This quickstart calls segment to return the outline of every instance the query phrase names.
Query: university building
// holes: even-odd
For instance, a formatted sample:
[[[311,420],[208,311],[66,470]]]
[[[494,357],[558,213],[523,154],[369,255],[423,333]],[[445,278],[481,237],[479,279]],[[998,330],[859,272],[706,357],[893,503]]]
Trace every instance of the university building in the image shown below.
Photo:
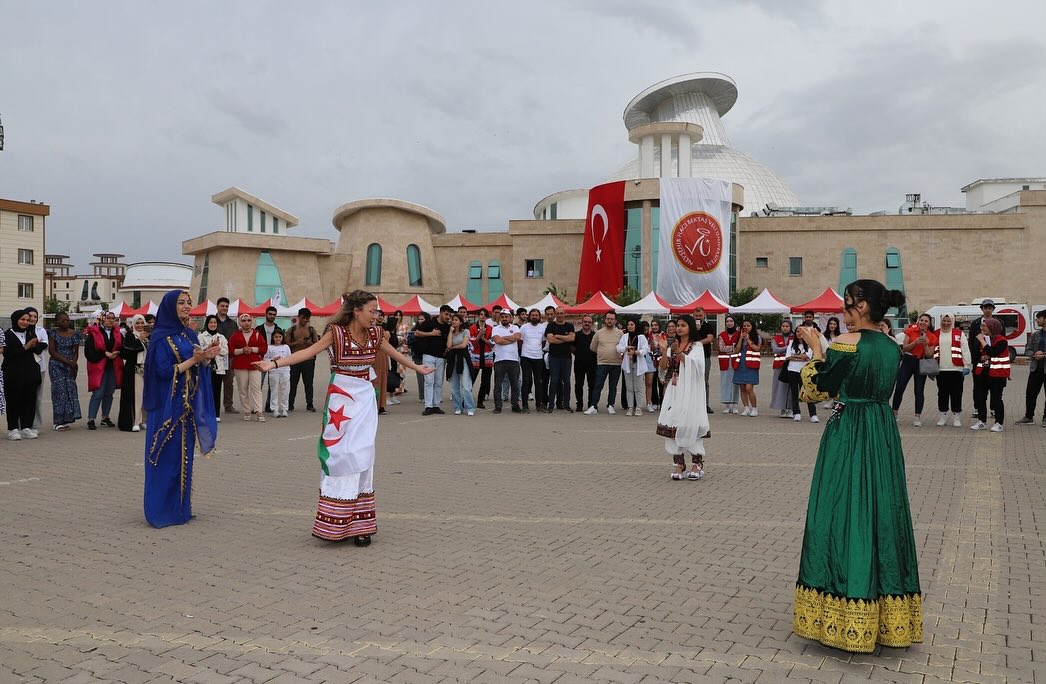
[[[767,287],[786,302],[807,301],[828,286],[839,288],[855,278],[875,278],[907,293],[910,308],[920,310],[987,292],[1004,294],[1011,301],[1039,301],[1046,290],[1046,274],[1041,267],[1046,251],[1046,178],[980,179],[963,188],[967,205],[962,208],[932,208],[913,193],[897,212],[858,216],[840,207],[805,207],[782,179],[759,161],[733,148],[722,120],[738,98],[736,84],[724,74],[698,73],[673,78],[645,88],[625,107],[623,120],[630,141],[636,145],[636,156],[609,174],[608,180],[625,180],[625,256],[620,284],[647,294],[657,282],[661,177],[699,177],[726,180],[734,185],[731,223],[730,288]],[[224,211],[224,228],[183,242],[183,252],[194,257],[193,298],[241,297],[256,304],[280,289],[286,302],[306,297],[324,303],[345,291],[363,287],[396,304],[418,295],[437,305],[459,294],[476,303],[488,303],[504,292],[520,303],[536,302],[551,283],[575,297],[589,189],[558,190],[537,202],[528,220],[509,220],[506,232],[448,231],[443,218],[433,209],[400,199],[358,199],[337,207],[332,218],[337,240],[292,237],[297,218],[235,187],[211,197]]]
[[[0,199],[0,311],[5,321],[11,312],[31,305],[43,312],[44,289],[44,263],[46,220],[51,208],[46,204],[6,199]],[[10,323],[5,323],[3,327],[8,327]]]

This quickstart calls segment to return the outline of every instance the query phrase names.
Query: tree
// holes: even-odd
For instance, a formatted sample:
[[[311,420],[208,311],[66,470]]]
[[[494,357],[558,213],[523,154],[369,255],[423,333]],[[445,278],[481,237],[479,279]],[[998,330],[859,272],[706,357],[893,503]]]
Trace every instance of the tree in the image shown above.
[[[70,308],[71,302],[67,301],[60,301],[55,297],[49,297],[44,300],[44,314],[55,314],[63,312],[69,312]]]
[[[642,294],[637,290],[628,286],[625,286],[609,297],[621,307],[630,305],[638,301],[642,298]]]
[[[561,288],[554,283],[550,282],[543,292],[543,294],[552,294],[552,295],[565,303],[569,303],[568,296],[568,292],[565,288]]]

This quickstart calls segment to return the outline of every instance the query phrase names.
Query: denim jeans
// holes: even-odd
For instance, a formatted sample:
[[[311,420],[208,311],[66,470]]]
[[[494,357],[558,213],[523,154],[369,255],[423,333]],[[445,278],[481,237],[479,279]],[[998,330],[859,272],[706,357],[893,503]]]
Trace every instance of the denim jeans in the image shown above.
[[[473,411],[475,407],[472,395],[473,388],[471,376],[467,368],[463,373],[454,372],[450,380],[450,384],[453,408],[456,411]]]
[[[570,402],[570,390],[569,386],[572,360],[570,356],[560,357],[549,355],[549,369],[550,377],[548,401],[551,407],[560,408],[569,408]]]
[[[103,372],[100,387],[93,392],[89,401],[88,420],[95,420],[100,404],[103,418],[110,417],[110,412],[113,401],[113,396],[116,388],[114,368],[108,363]]]
[[[899,409],[903,399],[903,395],[910,380],[914,378],[915,406],[915,415],[921,415],[924,405],[926,376],[919,373],[919,359],[910,354],[903,354],[898,371],[892,405],[894,412]]]
[[[511,391],[511,403],[513,407],[519,406],[520,384],[520,363],[516,361],[498,361],[494,363],[495,382],[494,395],[495,409],[501,410],[505,396],[504,385],[509,384]]]
[[[439,357],[428,355],[423,355],[422,360],[423,364],[435,369],[433,373],[424,376],[424,404],[426,408],[437,408],[441,402],[442,396],[442,389],[444,377],[445,360],[443,357]]]
[[[614,406],[617,392],[618,381],[621,371],[620,365],[607,365],[601,364],[596,366],[596,374],[595,387],[590,397],[589,406],[594,407],[598,406],[599,399],[602,393],[603,386],[609,375],[609,389],[607,397],[607,406]]]

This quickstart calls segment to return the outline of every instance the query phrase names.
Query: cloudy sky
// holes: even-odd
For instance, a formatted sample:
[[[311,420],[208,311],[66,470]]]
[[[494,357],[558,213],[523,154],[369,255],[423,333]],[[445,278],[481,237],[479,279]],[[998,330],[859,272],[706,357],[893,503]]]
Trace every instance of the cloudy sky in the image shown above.
[[[942,0],[858,2],[643,0],[393,2],[157,1],[37,2],[0,0],[0,111],[7,139],[0,157],[0,197],[51,204],[46,250],[71,254],[81,273],[95,251],[122,251],[130,260],[182,260],[180,241],[221,228],[224,216],[210,195],[234,184],[300,217],[297,234],[337,239],[330,218],[339,204],[366,197],[397,197],[429,206],[444,216],[450,229],[506,230],[509,219],[530,217],[535,202],[552,192],[598,184],[635,154],[621,120],[623,108],[641,89],[675,74],[719,70],[737,81],[740,99],[724,121],[735,147],[774,168],[807,205],[851,205],[858,213],[898,207],[906,192],[920,192],[931,204],[962,206],[961,186],[981,177],[1046,176],[1046,4],[1036,0],[994,3]]]

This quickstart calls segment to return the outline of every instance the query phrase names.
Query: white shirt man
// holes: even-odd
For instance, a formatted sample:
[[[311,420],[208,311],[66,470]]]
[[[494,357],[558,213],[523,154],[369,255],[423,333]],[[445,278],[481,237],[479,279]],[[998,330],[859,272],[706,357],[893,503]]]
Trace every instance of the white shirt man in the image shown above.
[[[548,324],[541,319],[541,312],[535,308],[528,311],[528,320],[521,328],[522,340],[521,359],[523,407],[521,412],[529,413],[529,400],[532,386],[536,405],[539,412],[545,410],[547,405],[547,371],[544,361],[545,330]]]
[[[504,309],[500,314],[500,323],[491,329],[491,340],[494,344],[494,367],[495,379],[494,392],[495,408],[493,413],[497,414],[501,412],[504,398],[503,382],[507,381],[510,386],[510,393],[513,412],[520,412],[519,400],[520,386],[520,360],[518,343],[522,337],[520,328],[512,323],[512,313]]]

